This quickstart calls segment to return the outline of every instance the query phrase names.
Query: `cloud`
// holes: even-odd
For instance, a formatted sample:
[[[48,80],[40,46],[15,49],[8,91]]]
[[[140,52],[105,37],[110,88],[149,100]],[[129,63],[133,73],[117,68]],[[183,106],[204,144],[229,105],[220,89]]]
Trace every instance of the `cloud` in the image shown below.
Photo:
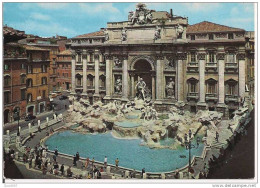
[[[29,16],[32,17],[33,19],[45,21],[50,20],[50,16],[38,13],[33,13]]]
[[[220,3],[182,3],[187,10],[185,11],[189,10],[187,11],[198,12],[208,12],[220,7]]]
[[[121,12],[116,8],[114,7],[112,3],[98,3],[93,5],[89,3],[79,3],[80,8],[84,11],[89,14],[96,13],[105,13],[103,12],[117,14]]]
[[[38,35],[42,37],[48,37],[56,35],[56,34],[68,36],[73,36],[77,35],[77,32],[74,30],[66,27],[57,23],[53,22],[48,22],[47,24],[41,23],[37,22],[39,21],[31,20],[27,20],[24,22],[19,22],[10,24],[10,26],[20,30],[22,30],[26,31],[27,34],[33,34]]]
[[[68,4],[66,3],[37,3],[38,6],[45,9],[49,9],[56,10],[64,8],[68,6]]]
[[[254,11],[254,3],[243,3],[243,7],[245,12],[250,12]]]

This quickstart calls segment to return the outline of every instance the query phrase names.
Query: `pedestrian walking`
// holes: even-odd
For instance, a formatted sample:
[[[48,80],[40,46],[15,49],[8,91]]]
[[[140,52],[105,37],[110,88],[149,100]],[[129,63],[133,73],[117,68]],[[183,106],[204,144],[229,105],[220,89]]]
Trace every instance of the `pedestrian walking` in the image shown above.
[[[54,151],[54,153],[57,157],[58,155],[58,151],[57,146]]]
[[[143,168],[142,171],[142,177],[143,179],[143,175],[145,172],[145,168]]]

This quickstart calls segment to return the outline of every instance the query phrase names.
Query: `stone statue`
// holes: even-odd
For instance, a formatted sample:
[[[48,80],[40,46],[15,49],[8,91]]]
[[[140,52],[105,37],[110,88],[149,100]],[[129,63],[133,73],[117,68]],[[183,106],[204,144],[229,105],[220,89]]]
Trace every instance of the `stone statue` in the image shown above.
[[[131,23],[128,23],[132,25],[136,23],[140,25],[147,24],[148,22],[152,22],[153,17],[152,14],[153,10],[151,10],[147,9],[145,4],[143,3],[138,3],[136,7],[136,11],[130,11],[128,17],[128,21]]]
[[[116,81],[115,86],[115,93],[121,93],[122,91],[122,82],[120,78],[119,77]]]
[[[123,67],[122,66],[122,64],[121,59],[120,61],[117,57],[114,61],[116,69],[117,68]]]
[[[165,69],[168,70],[176,68],[175,67],[175,61],[176,60],[173,59],[169,60],[169,61],[165,63]]]
[[[144,100],[145,98],[145,90],[146,84],[141,77],[140,79],[137,83],[136,85],[136,89],[137,91],[136,95],[140,100],[140,98]]]
[[[108,41],[109,39],[109,35],[107,30],[106,28],[104,32],[105,34],[105,41]]]
[[[126,34],[127,30],[124,28],[123,27],[121,37],[122,41],[126,41],[127,39],[127,32]]]
[[[156,26],[154,38],[154,40],[160,39],[161,37],[161,28],[158,26]]]
[[[166,93],[168,98],[174,98],[174,92],[175,84],[172,78],[171,77],[167,85],[166,86]]]
[[[176,30],[177,28],[176,32],[177,30],[177,38],[180,39],[182,38],[182,35],[184,30],[183,26],[182,26],[178,24]]]

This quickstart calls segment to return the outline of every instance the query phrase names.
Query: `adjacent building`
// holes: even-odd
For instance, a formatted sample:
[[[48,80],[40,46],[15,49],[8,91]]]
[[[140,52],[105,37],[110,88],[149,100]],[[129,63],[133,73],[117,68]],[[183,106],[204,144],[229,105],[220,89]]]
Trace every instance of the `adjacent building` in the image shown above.
[[[61,52],[57,55],[57,62],[56,60],[57,66],[57,90],[62,91],[70,91],[71,89],[71,56],[72,54],[70,50],[65,50]]]
[[[48,94],[49,92],[49,72],[48,72],[50,65],[50,59],[49,50],[33,46],[25,45],[24,45],[26,50],[27,58],[27,66],[26,71],[27,77],[26,81],[27,93],[26,99],[27,99],[26,113],[35,115],[44,112],[49,104]]]
[[[252,79],[253,75],[247,79],[247,68],[249,62],[253,61],[252,50],[248,54],[246,44],[253,43],[251,38],[248,40],[244,29],[235,28],[205,21],[194,25],[189,25],[186,17],[177,16],[165,11],[156,11],[147,9],[145,4],[139,3],[135,11],[129,12],[128,21],[116,22],[111,22],[107,23],[107,27],[96,32],[82,35],[72,38],[70,44],[72,52],[71,69],[72,94],[80,94],[83,98],[88,98],[90,102],[100,100],[107,102],[113,100],[120,100],[124,101],[133,100],[138,92],[136,86],[142,79],[145,83],[146,87],[145,93],[154,103],[156,108],[161,111],[166,110],[177,102],[184,104],[184,108],[193,112],[203,109],[216,110],[221,112],[227,117],[238,107],[243,98],[247,96],[249,92],[253,90],[252,86],[248,89],[247,83],[253,83]]]

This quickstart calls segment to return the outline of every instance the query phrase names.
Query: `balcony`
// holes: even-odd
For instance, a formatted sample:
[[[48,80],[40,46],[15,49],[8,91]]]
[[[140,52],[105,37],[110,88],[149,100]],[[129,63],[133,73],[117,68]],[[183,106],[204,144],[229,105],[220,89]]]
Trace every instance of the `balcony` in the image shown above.
[[[94,70],[95,69],[95,65],[94,62],[89,62],[87,65],[87,70]]]
[[[104,86],[101,86],[99,87],[100,91],[105,91],[106,90]]]
[[[76,89],[82,89],[84,87],[81,85],[76,85]]]
[[[87,86],[87,90],[94,90],[95,89],[94,86]]]
[[[217,67],[218,69],[217,64],[218,63],[212,62],[208,62],[210,63],[206,63],[205,71],[207,72],[211,72],[216,73],[217,71]]]
[[[206,101],[212,101],[217,102],[218,100],[217,93],[207,93],[206,96]]]
[[[189,92],[187,95],[187,99],[188,101],[193,100],[198,100],[199,98],[198,92]]]
[[[83,70],[83,65],[76,65],[75,69],[78,70]]]
[[[197,74],[199,67],[199,66],[197,62],[189,62],[187,66],[187,71],[190,72],[196,72]]]
[[[225,71],[228,73],[236,73],[238,69],[238,67],[237,63],[225,63]]]
[[[238,102],[238,96],[236,95],[226,94],[225,97],[225,101],[228,102]]]

